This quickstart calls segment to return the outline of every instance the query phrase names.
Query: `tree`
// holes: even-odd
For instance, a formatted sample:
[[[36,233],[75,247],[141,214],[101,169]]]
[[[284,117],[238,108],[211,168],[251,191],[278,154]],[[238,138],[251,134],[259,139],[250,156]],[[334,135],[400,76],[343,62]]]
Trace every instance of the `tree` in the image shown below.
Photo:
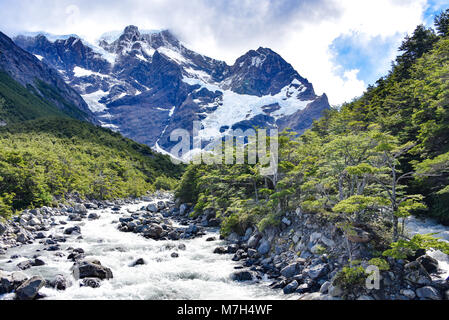
[[[407,36],[398,49],[403,52],[402,55],[398,56],[396,60],[397,66],[396,64],[395,72],[399,75],[399,79],[409,78],[410,76],[409,70],[412,66],[414,62],[418,59],[423,56],[423,54],[430,51],[435,43],[438,39],[434,32],[432,28],[427,28],[423,25],[419,25],[413,32],[412,36]]]
[[[438,32],[438,35],[442,37],[447,37],[449,34],[449,9],[447,9],[438,15],[434,18],[434,23]]]

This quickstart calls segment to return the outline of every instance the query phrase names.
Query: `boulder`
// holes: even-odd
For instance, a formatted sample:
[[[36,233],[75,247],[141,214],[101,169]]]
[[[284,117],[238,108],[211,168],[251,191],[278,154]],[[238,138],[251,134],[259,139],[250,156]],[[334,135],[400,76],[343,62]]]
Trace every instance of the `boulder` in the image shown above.
[[[180,208],[179,209],[179,214],[183,216],[184,215],[187,213],[189,206],[186,204],[181,204]]]
[[[323,294],[329,293],[328,292],[328,291],[331,285],[331,282],[329,281],[327,281],[323,283],[320,288],[319,292]]]
[[[342,295],[343,294],[343,290],[339,287],[331,284],[328,289],[328,294],[332,297],[338,297]]]
[[[27,280],[20,286],[16,289],[16,298],[19,300],[31,300],[35,299],[38,294],[39,290],[45,285],[45,280],[39,276],[35,276],[28,280]]]
[[[154,213],[158,212],[158,209],[156,205],[152,203],[153,204],[149,204],[146,208],[146,210],[151,212]]]
[[[284,294],[290,294],[294,293],[297,288],[298,288],[299,284],[296,280],[295,280],[291,282],[286,286],[283,289]]]
[[[99,288],[101,285],[101,281],[97,278],[84,278],[80,284],[81,288],[82,287]]]
[[[441,299],[441,297],[438,291],[438,290],[433,287],[429,286],[425,286],[421,288],[418,288],[416,291],[417,296],[422,299],[439,300]]]
[[[249,238],[248,243],[248,247],[253,249],[257,248],[257,246],[261,238],[261,235],[258,233],[256,233]]]
[[[233,272],[231,276],[232,280],[240,282],[250,281],[254,280],[255,276],[253,272],[248,270],[243,270],[239,271]]]
[[[76,204],[73,209],[73,212],[79,214],[86,214],[88,212],[86,207],[82,204]]]
[[[329,266],[326,264],[319,264],[317,265],[312,267],[307,270],[307,275],[312,279],[317,279],[326,275],[330,270],[329,271]]]
[[[102,280],[105,279],[109,279],[113,278],[113,274],[110,268],[102,266],[100,262],[96,260],[88,260],[86,259],[75,264],[73,268],[73,274],[76,279],[93,278],[97,278]]]
[[[414,261],[409,263],[404,266],[404,279],[414,284],[425,286],[423,285],[429,285],[432,281],[430,276],[424,267],[418,261]]]
[[[26,260],[28,261],[23,261],[18,264],[17,263],[17,267],[21,270],[26,270],[32,267],[33,266],[33,262],[30,260]]]
[[[291,278],[299,273],[300,269],[300,264],[298,263],[292,263],[283,268],[280,273],[281,273],[281,275],[287,278]]]
[[[64,230],[64,234],[68,235],[77,234],[81,234],[81,228],[78,226],[73,226],[75,227],[71,227]]]
[[[260,255],[264,255],[270,252],[271,246],[270,242],[268,240],[264,239],[262,239],[259,244],[258,249],[257,249]]]
[[[416,296],[415,292],[413,290],[409,289],[404,289],[400,291],[401,294],[406,297],[410,299],[414,299]]]
[[[101,217],[96,213],[91,213],[90,215],[89,213],[88,219],[91,220],[97,220]]]
[[[432,273],[434,273],[438,271],[438,267],[439,265],[437,260],[427,255],[420,256],[417,260],[424,268],[429,274]]]
[[[219,247],[215,248],[215,249],[213,253],[216,254],[226,254],[228,253],[227,248],[223,247]]]
[[[46,281],[46,286],[62,291],[67,289],[71,284],[72,283],[68,280],[62,275],[57,275],[54,280]]]
[[[142,258],[140,258],[138,259],[131,264],[132,268],[133,267],[140,265],[145,265],[146,263],[144,259]]]
[[[156,224],[150,224],[148,230],[144,232],[144,236],[148,238],[157,239],[159,239],[164,231],[162,227]]]

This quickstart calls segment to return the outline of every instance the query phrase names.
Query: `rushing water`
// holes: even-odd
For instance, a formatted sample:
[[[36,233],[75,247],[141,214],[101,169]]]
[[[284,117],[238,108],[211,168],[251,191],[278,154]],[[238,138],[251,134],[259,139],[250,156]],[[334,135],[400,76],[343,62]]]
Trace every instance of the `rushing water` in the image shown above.
[[[444,241],[449,241],[449,227],[444,226],[438,223],[432,219],[422,219],[412,216],[407,219],[405,224],[407,232],[411,235],[420,234],[428,234],[435,233],[435,237],[439,238]],[[445,279],[449,277],[449,256],[445,254],[438,250],[431,250],[426,253],[432,257],[439,261],[439,267],[442,272],[440,275],[440,277]]]
[[[80,224],[83,240],[76,240],[77,236],[69,236],[66,243],[60,243],[62,251],[69,247],[85,249],[86,257],[93,257],[112,270],[114,279],[103,281],[100,288],[81,287],[71,274],[72,262],[65,257],[57,257],[54,252],[42,251],[43,245],[37,243],[7,250],[7,255],[0,258],[0,269],[7,271],[17,271],[17,264],[30,258],[37,254],[47,264],[23,271],[29,275],[39,275],[46,279],[52,279],[60,273],[72,281],[72,285],[65,291],[43,288],[40,292],[46,295],[48,299],[196,299],[210,299],[214,300],[229,299],[286,299],[281,291],[276,291],[268,288],[268,280],[253,284],[247,283],[238,283],[231,280],[230,276],[237,264],[231,261],[231,256],[213,254],[214,248],[222,243],[218,241],[206,242],[206,238],[219,235],[211,231],[205,236],[191,240],[169,241],[156,241],[144,238],[134,233],[124,233],[117,230],[117,220],[121,215],[114,214],[109,210],[94,211],[100,214],[100,220],[70,223],[54,228],[48,233],[62,234],[63,229]],[[122,211],[128,209],[135,211],[149,203],[140,203],[123,207]],[[143,258],[147,264],[134,267],[129,266],[139,258]],[[16,254],[22,257],[8,264],[9,257]],[[178,246],[182,243],[186,245],[186,250],[179,250]],[[180,258],[171,258],[172,252],[177,252]],[[3,297],[4,299],[13,298],[11,294]],[[67,220],[67,217],[58,217],[59,220]]]

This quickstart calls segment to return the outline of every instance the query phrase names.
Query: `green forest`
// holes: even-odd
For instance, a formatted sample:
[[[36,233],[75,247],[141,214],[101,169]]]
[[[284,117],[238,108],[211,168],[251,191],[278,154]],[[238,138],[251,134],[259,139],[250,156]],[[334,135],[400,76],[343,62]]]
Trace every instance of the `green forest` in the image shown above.
[[[338,108],[328,111],[321,120],[315,122],[312,128],[300,136],[288,129],[279,135],[279,169],[276,175],[266,177],[260,175],[260,165],[205,165],[191,164],[186,170],[175,194],[184,202],[195,204],[194,216],[213,210],[222,218],[222,235],[235,231],[241,234],[251,225],[256,225],[262,231],[269,226],[277,226],[286,212],[294,212],[297,208],[308,213],[314,213],[334,222],[342,229],[350,231],[354,226],[361,225],[369,227],[387,244],[405,238],[402,220],[412,214],[416,214],[434,217],[445,224],[449,223],[449,23],[449,9],[436,17],[434,29],[419,25],[412,35],[407,36],[399,49],[400,54],[393,63],[390,72],[367,89],[363,96]],[[412,239],[422,247],[434,240],[423,237]]]
[[[109,130],[94,126],[88,123],[66,118],[48,118],[28,121],[0,128],[0,215],[6,218],[18,210],[55,204],[56,200],[63,200],[68,194],[78,195],[83,198],[100,199],[112,199],[143,195],[152,189],[172,189],[183,167],[174,165],[168,157],[155,153],[148,147],[137,143]]]

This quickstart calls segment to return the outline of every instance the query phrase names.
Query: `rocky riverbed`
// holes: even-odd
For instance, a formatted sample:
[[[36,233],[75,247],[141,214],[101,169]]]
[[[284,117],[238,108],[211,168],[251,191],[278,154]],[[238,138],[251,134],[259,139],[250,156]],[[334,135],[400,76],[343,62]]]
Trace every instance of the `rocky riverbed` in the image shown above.
[[[186,217],[187,211],[175,207],[171,194],[158,194],[137,199],[108,202],[82,202],[58,208],[42,208],[25,212],[11,222],[1,224],[0,261],[0,299],[212,299],[284,299],[282,291],[270,290],[268,281],[237,282],[232,279],[232,275],[239,266],[231,260],[232,256],[212,254],[215,248],[226,244],[219,236],[217,228],[195,224]]]
[[[260,231],[249,227],[243,235],[232,234],[221,240],[217,229],[220,222],[211,211],[193,220],[188,216],[192,209],[186,204],[176,205],[171,193],[158,193],[147,197],[110,202],[73,200],[71,205],[25,211],[10,222],[0,224],[0,299],[268,299],[355,299],[362,300],[385,299],[448,299],[449,257],[440,252],[421,252],[408,260],[388,260],[389,268],[381,272],[381,288],[372,290],[362,286],[350,291],[338,286],[335,280],[338,273],[347,263],[347,248],[349,242],[353,259],[359,259],[365,268],[372,248],[369,241],[374,235],[368,230],[358,229],[348,241],[336,226],[299,210],[284,216],[281,226]],[[410,233],[427,233],[436,231],[449,236],[447,228],[429,222],[412,219],[410,223]]]

